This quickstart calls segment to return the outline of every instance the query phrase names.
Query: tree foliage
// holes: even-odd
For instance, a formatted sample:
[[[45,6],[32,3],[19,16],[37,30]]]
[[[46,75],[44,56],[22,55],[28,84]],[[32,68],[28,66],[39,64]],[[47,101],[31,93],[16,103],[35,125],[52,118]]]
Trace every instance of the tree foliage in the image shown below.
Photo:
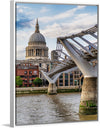
[[[20,76],[16,76],[16,86],[18,87],[22,86],[23,80],[22,81]]]
[[[36,79],[35,77],[35,80],[33,82],[34,85],[36,85],[40,86],[42,84],[42,80],[41,79],[37,77]]]

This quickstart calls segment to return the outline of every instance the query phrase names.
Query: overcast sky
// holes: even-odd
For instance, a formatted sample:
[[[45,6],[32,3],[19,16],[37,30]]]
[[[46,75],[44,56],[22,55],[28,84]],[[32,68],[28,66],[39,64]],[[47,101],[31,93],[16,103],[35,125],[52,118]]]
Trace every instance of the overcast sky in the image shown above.
[[[20,3],[16,3],[16,38],[17,44],[17,59],[25,59],[25,47],[28,46],[29,37],[33,34],[35,29],[36,19],[38,18],[39,23],[40,31],[44,36],[46,40],[47,45],[49,48],[49,55],[51,51],[52,50],[56,49],[56,38],[67,35],[66,36],[76,33],[94,26],[96,23],[97,25],[97,6],[89,6],[83,5],[85,6],[73,5],[65,5],[47,4],[36,4]],[[92,40],[93,42],[96,40],[91,38],[91,42]]]

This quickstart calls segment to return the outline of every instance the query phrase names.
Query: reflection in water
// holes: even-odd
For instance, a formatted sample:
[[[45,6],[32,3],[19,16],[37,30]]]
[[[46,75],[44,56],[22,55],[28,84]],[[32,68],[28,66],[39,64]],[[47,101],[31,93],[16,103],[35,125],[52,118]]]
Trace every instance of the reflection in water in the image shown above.
[[[34,124],[52,123],[70,122],[77,121],[93,120],[97,120],[97,115],[80,115],[78,114],[79,110],[80,97],[80,93],[66,93],[54,95],[38,94],[25,96],[21,96],[16,98],[16,125]]]

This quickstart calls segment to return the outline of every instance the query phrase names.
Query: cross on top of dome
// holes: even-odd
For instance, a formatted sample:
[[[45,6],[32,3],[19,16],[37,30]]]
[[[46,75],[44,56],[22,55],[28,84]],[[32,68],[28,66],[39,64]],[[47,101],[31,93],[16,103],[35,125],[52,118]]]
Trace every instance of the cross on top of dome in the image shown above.
[[[37,19],[35,29],[35,33],[39,33],[39,29],[38,18]]]

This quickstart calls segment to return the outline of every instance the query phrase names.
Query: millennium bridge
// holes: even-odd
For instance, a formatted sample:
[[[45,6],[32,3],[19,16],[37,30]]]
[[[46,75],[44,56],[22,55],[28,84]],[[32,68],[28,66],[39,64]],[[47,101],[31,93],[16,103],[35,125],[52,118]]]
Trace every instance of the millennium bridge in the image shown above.
[[[98,25],[95,25],[95,26],[86,30],[82,31],[79,33],[68,36],[62,37],[58,37],[57,39],[57,43],[56,50],[53,50],[52,54],[53,60],[53,68],[48,72],[41,71],[44,76],[48,81],[49,83],[48,90],[48,94],[56,94],[57,92],[56,82],[61,73],[67,73],[77,69],[78,67],[82,73],[83,73],[84,77],[82,88],[81,96],[79,113],[82,114],[96,114],[97,112],[97,77],[98,65],[97,61],[98,49],[98,38],[97,34],[98,30]],[[96,41],[94,44],[91,40],[91,38],[94,38]],[[86,46],[85,46],[83,42],[85,42]],[[87,39],[86,37],[87,35]],[[95,61],[95,65],[94,63]]]

